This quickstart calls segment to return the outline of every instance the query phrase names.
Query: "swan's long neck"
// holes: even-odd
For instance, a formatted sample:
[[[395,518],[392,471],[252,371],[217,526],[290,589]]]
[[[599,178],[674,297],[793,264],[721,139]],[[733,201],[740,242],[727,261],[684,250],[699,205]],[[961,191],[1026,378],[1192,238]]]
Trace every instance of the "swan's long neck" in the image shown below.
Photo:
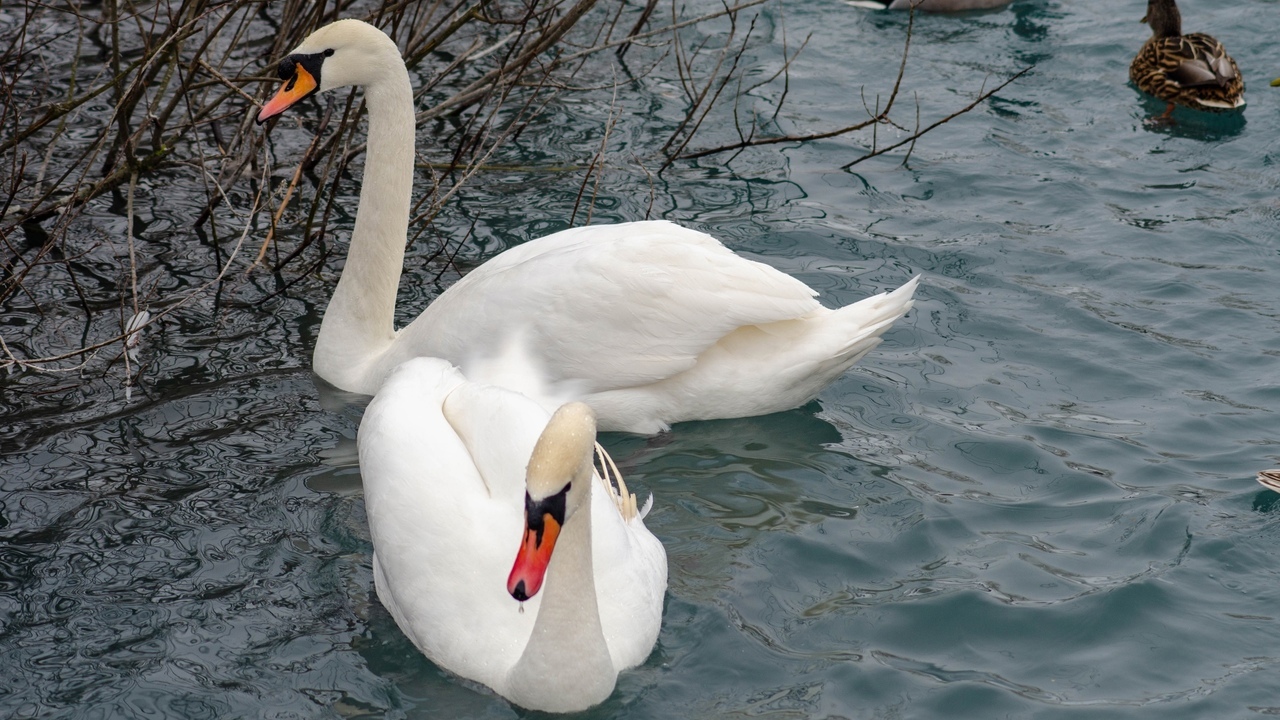
[[[366,377],[369,365],[389,347],[394,337],[394,314],[398,285],[404,259],[413,178],[415,117],[409,75],[402,64],[390,67],[385,79],[365,87],[369,129],[360,200],[345,267],[323,319],[312,362],[317,373],[342,387],[373,395],[378,379]]]
[[[527,708],[554,712],[568,712],[601,702],[612,693],[617,674],[604,638],[598,607],[592,559],[591,503],[589,495],[562,530],[547,570],[540,609],[529,641],[521,657],[509,674],[509,698]],[[588,477],[574,482],[595,483],[595,479]]]

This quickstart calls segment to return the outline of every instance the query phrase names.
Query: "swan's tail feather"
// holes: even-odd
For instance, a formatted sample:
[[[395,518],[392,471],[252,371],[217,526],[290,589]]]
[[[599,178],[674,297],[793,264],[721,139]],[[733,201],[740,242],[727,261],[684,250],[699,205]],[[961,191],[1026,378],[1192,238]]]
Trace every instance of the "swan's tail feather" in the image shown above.
[[[880,336],[896,321],[906,314],[914,305],[913,295],[918,287],[921,276],[917,275],[897,289],[869,297],[836,311],[837,315],[847,317],[849,324],[857,329],[847,337],[845,345],[836,355],[851,364],[881,343]]]
[[[638,517],[643,518],[652,504],[652,495],[648,500],[643,511],[638,510],[636,495],[629,492],[624,480],[616,464],[602,446],[597,442],[595,446],[599,470],[599,476],[610,497],[614,502],[624,520],[628,522]]]
[[[640,509],[639,514],[640,519],[645,519],[653,506],[654,501],[654,497],[652,493],[646,499],[644,506]]]
[[[873,313],[876,317],[890,321],[897,319],[910,310],[914,303],[913,296],[919,285],[922,275],[916,275],[897,289],[872,296],[855,303],[854,307],[866,306],[868,312]]]

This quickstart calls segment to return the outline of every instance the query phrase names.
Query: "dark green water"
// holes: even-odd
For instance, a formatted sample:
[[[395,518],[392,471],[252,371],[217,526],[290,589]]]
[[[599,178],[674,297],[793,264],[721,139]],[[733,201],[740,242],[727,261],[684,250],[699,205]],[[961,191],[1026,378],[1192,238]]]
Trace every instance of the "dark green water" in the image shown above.
[[[667,217],[714,233],[737,250],[798,276],[841,305],[925,274],[915,311],[888,333],[886,343],[804,409],[760,418],[681,425],[660,438],[606,437],[633,487],[656,495],[648,524],[668,548],[671,578],[662,634],[648,664],[622,675],[615,695],[587,718],[1242,718],[1280,715],[1277,545],[1280,541],[1280,497],[1253,482],[1255,471],[1280,464],[1280,252],[1277,246],[1280,91],[1266,85],[1280,70],[1272,2],[1182,2],[1186,28],[1216,34],[1238,60],[1250,89],[1243,119],[1179,114],[1173,127],[1143,122],[1163,108],[1127,86],[1127,63],[1146,36],[1142,1],[1018,0],[1002,12],[919,18],[905,86],[926,124],[965,105],[981,87],[1033,63],[1029,76],[921,140],[905,168],[898,153],[841,171],[871,140],[864,134],[677,164],[651,183],[630,159],[667,135],[683,110],[673,78],[657,72],[623,94],[594,221]],[[144,383],[127,402],[117,380],[15,375],[6,379],[0,529],[0,716],[103,718],[511,717],[526,714],[421,658],[375,599],[353,438],[364,401],[317,388],[307,366],[338,260],[324,277],[262,307],[247,301],[167,324],[146,342]],[[791,73],[784,129],[807,132],[853,123],[863,114],[859,92],[888,94],[907,18],[868,14],[831,1],[786,6],[787,47],[814,33]],[[461,236],[477,220],[474,261],[568,223],[581,176],[492,173],[459,197],[440,226]],[[510,156],[536,165],[591,146],[610,97],[597,106],[557,104]],[[209,249],[189,232],[181,191],[152,193],[143,238],[150,262],[177,269]],[[443,288],[413,252],[400,302],[409,317]],[[783,16],[769,5],[758,23],[760,77],[778,68]],[[311,136],[276,128],[283,166]],[[725,125],[709,128],[706,145],[733,139]],[[777,88],[755,93],[765,118]],[[902,135],[881,127],[880,143]]]

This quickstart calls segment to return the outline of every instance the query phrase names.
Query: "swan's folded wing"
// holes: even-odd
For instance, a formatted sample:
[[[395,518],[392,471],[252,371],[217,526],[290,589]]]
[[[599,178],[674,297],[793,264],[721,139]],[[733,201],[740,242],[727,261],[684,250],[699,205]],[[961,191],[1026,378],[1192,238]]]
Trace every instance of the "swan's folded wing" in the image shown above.
[[[667,557],[661,542],[645,527],[642,518],[622,519],[613,500],[603,492],[592,492],[593,559],[601,624],[615,667],[620,670],[640,665],[650,654],[661,627],[662,608],[667,585]]]
[[[453,390],[443,403],[443,414],[468,451],[491,497],[514,496],[519,504],[525,490],[525,470],[534,447],[549,418],[549,413],[538,404],[518,392],[485,384],[465,383]]]
[[[357,440],[361,472],[364,479],[367,511],[371,516],[389,509],[393,518],[380,525],[390,526],[415,513],[430,513],[437,507],[451,507],[463,494],[482,499],[488,494],[464,441],[442,413],[446,399],[469,384],[459,371],[448,362],[437,358],[416,358],[396,369],[366,409],[359,428]],[[441,534],[449,533],[446,522],[439,525]],[[408,524],[423,524],[421,516]]]
[[[415,358],[394,370],[367,408],[359,429],[358,446],[370,536],[377,556],[377,591],[405,634],[434,662],[460,675],[492,685],[503,677],[505,667],[492,658],[517,658],[538,614],[540,598],[525,603],[525,612],[503,591],[523,522],[523,503],[520,494],[496,502],[490,495],[470,451],[443,412],[444,403],[470,384],[450,363],[436,358]],[[523,467],[516,478],[523,484]]]
[[[444,356],[478,359],[498,352],[513,335],[522,334],[528,346],[536,352],[550,382],[580,382],[579,393],[655,382],[692,367],[698,355],[737,327],[767,323],[803,316],[819,308],[814,291],[799,281],[765,265],[737,256],[710,236],[663,221],[575,228],[510,250],[478,268],[435,301],[407,331],[411,345],[445,343]]]

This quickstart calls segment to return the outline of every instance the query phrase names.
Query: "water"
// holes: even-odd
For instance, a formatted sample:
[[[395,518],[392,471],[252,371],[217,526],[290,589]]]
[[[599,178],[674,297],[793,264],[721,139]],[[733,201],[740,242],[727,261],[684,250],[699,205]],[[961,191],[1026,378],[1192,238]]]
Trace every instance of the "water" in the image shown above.
[[[1018,0],[1005,11],[918,19],[899,120],[932,122],[968,102],[981,86],[1034,63],[1029,76],[921,140],[904,168],[900,152],[841,171],[871,140],[864,134],[679,163],[651,183],[631,157],[667,137],[682,110],[673,76],[657,72],[622,94],[595,221],[666,217],[715,233],[737,250],[801,277],[834,306],[925,276],[916,309],[887,334],[885,344],[805,408],[762,418],[683,424],[660,438],[606,437],[634,489],[657,496],[648,524],[668,548],[671,572],[662,635],[648,663],[621,676],[614,697],[585,717],[1106,718],[1254,717],[1278,714],[1275,544],[1280,540],[1280,497],[1253,482],[1255,471],[1280,464],[1277,215],[1278,91],[1266,87],[1280,61],[1260,3],[1182,2],[1187,28],[1213,32],[1239,61],[1250,89],[1244,120],[1180,114],[1169,128],[1143,122],[1162,109],[1126,86],[1127,63],[1145,36],[1142,3]],[[324,275],[261,307],[252,300],[276,289],[261,276],[215,311],[189,313],[146,340],[142,383],[128,402],[116,376],[14,376],[6,380],[0,522],[0,714],[10,717],[513,717],[527,714],[426,662],[403,637],[373,595],[354,438],[364,400],[316,387],[308,359],[337,262]],[[814,33],[791,73],[783,127],[800,133],[854,123],[862,113],[859,94],[888,96],[907,18],[812,2],[762,10],[752,62],[762,78],[778,67],[781,48]],[[581,175],[513,171],[486,174],[452,206],[441,227],[460,236],[479,218],[467,263],[568,223]],[[556,104],[506,159],[534,164],[590,154],[610,109],[607,92],[598,104]],[[211,250],[186,230],[182,193],[151,193],[144,239],[149,262],[180,269]],[[409,317],[452,279],[434,282],[425,247],[412,253],[400,303]],[[775,88],[756,91],[758,116],[770,116]],[[724,122],[704,136],[706,146],[733,139]],[[279,132],[282,156],[310,137]],[[122,210],[102,209],[102,222],[123,224]]]

